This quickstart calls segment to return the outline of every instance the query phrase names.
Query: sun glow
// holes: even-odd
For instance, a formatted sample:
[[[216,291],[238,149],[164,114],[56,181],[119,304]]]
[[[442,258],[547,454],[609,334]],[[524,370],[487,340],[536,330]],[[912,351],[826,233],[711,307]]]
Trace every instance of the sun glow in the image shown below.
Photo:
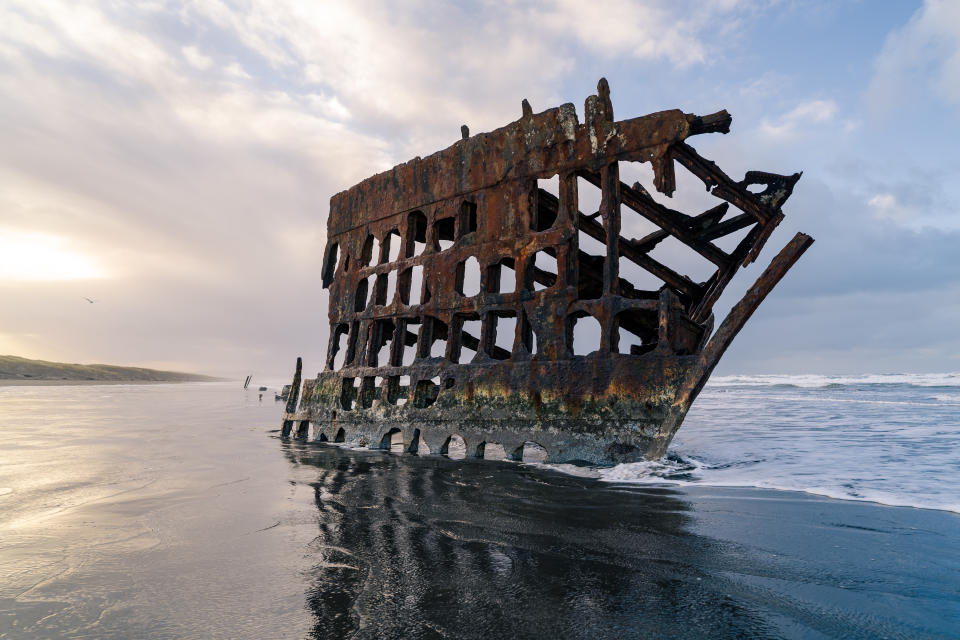
[[[107,277],[107,273],[95,259],[70,247],[67,239],[56,235],[7,229],[0,229],[0,281],[55,281],[93,279]]]

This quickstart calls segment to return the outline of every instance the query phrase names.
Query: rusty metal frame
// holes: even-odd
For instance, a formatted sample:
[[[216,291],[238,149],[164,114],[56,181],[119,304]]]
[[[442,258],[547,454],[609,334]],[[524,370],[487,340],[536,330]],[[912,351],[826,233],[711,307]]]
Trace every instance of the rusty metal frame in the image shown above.
[[[478,456],[501,447],[512,457],[523,458],[525,443],[534,442],[547,449],[551,460],[611,461],[661,455],[723,352],[762,299],[813,240],[799,233],[712,337],[714,304],[740,268],[754,261],[783,216],[781,209],[800,176],[750,171],[738,182],[689,146],[691,136],[728,132],[732,117],[725,111],[701,117],[673,110],[616,122],[607,83],[601,78],[597,94],[587,98],[583,125],[571,103],[534,115],[524,99],[522,118],[500,129],[471,136],[464,126],[462,140],[426,158],[414,158],[332,197],[321,282],[330,292],[330,339],[324,371],[304,385],[302,399],[292,392],[284,417],[283,433],[307,437],[311,423],[319,440],[338,434],[376,446],[398,428],[409,450],[434,450],[454,432],[468,438]],[[621,162],[651,162],[656,190],[671,197],[676,189],[675,162],[700,179],[719,204],[691,216],[658,203],[641,184],[625,185],[618,176]],[[649,254],[668,237],[681,242],[716,267],[709,279],[697,282]],[[572,324],[588,314],[602,327],[599,349],[585,357],[572,352]],[[659,290],[644,290],[619,275],[619,259],[625,258],[665,282]],[[622,212],[633,211],[658,228],[642,238],[626,238],[621,233]],[[578,178],[601,189],[599,211],[581,212],[578,201]],[[617,353],[620,328],[640,336],[643,343],[627,354]],[[474,295],[464,289],[469,260],[479,263],[481,289]],[[606,245],[605,256],[590,256],[579,248],[580,232]],[[732,251],[723,251],[714,242],[735,233],[745,233]],[[556,259],[556,274],[535,266],[538,251]],[[497,346],[498,327],[513,318],[514,336]],[[538,187],[538,180],[559,176],[559,196]],[[501,276],[513,269],[515,288],[501,293]],[[423,271],[419,302],[410,299],[416,273]],[[480,320],[480,336],[462,331],[463,324]],[[415,347],[414,362],[404,364],[404,351]],[[464,348],[475,353],[470,362],[459,363]],[[341,347],[346,349],[341,367],[335,367]],[[299,390],[300,362],[292,388]]]

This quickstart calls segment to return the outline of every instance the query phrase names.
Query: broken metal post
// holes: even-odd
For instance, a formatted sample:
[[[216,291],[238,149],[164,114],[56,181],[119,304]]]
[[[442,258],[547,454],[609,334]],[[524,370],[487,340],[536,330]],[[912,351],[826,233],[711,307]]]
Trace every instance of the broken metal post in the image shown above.
[[[294,421],[292,417],[296,412],[300,394],[302,367],[302,357],[297,357],[295,372],[292,382],[285,409],[281,433],[283,437],[289,436],[293,426]]]
[[[815,242],[813,238],[803,233],[797,233],[791,240],[774,258],[754,284],[731,310],[702,351],[698,359],[698,365],[691,373],[689,383],[685,387],[681,396],[683,402],[690,404],[700,392],[713,370],[736,336],[766,297],[802,255]]]

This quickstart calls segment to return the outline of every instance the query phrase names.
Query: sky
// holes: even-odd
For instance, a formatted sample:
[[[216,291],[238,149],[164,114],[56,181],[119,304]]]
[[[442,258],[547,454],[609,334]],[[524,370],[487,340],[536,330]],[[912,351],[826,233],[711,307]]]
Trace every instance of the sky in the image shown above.
[[[692,144],[736,179],[749,169],[804,173],[762,258],[735,281],[715,309],[722,316],[798,229],[817,241],[760,308],[728,352],[716,373],[960,372],[960,3],[952,1],[648,0],[439,3],[428,2],[247,0],[111,1],[1,0],[0,10],[0,354],[76,362],[138,365],[227,375],[290,376],[296,356],[304,356],[306,373],[321,370],[328,338],[327,298],[319,283],[329,198],[372,174],[455,143],[465,122],[475,134],[519,119],[523,97],[538,111],[572,101],[582,121],[584,100],[606,76],[618,120],[672,108],[705,115],[725,108],[734,116],[730,134],[696,137]],[[681,178],[676,203],[701,200]]]

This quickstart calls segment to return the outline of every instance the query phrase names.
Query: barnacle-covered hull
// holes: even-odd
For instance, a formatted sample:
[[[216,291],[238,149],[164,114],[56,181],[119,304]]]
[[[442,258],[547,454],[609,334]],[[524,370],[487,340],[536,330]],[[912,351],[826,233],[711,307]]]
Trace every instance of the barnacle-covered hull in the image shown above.
[[[731,341],[765,296],[813,241],[798,233],[714,332],[712,307],[735,272],[755,259],[783,215],[780,209],[799,177],[752,172],[736,183],[684,142],[690,135],[727,131],[731,119],[724,111],[704,118],[671,111],[615,122],[605,80],[586,102],[586,123],[580,125],[572,104],[534,115],[524,100],[524,117],[500,130],[470,137],[426,159],[417,158],[332,197],[322,283],[330,289],[330,340],[325,370],[301,386],[299,362],[283,421],[283,435],[447,455],[455,448],[480,457],[547,457],[551,461],[610,462],[662,456],[697,394]],[[687,215],[661,204],[639,183],[629,186],[620,180],[621,165],[650,162],[654,188],[670,197],[676,188],[675,162],[701,181],[719,204],[700,214]],[[668,266],[656,248],[672,243],[709,264],[712,274],[698,282]],[[575,338],[580,320],[595,324],[593,350],[581,356]],[[599,201],[596,212],[582,212],[583,189],[595,189]],[[633,277],[637,269],[653,278],[656,288]],[[639,237],[627,237],[644,223],[648,231]],[[543,187],[553,177],[555,194]]]

